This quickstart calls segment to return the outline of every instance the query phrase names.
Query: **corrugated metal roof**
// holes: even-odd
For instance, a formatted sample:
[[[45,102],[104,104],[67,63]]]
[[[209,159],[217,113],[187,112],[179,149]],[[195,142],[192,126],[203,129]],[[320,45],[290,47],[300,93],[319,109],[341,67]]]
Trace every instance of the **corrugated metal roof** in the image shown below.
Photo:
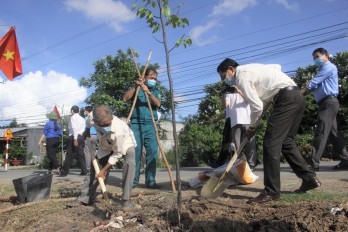
[[[10,128],[11,132],[14,133],[26,130],[35,129],[43,129],[43,127],[23,127],[19,128]],[[3,136],[7,130],[9,128],[4,128],[6,129],[0,129],[0,137],[4,137]]]

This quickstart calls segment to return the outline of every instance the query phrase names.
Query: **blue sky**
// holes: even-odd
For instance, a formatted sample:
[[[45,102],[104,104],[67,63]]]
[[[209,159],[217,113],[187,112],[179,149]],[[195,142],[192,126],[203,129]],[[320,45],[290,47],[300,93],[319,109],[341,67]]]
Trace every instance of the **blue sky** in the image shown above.
[[[115,55],[118,49],[126,50],[129,46],[141,54],[137,61],[144,64],[150,49],[154,50],[150,62],[156,62],[161,66],[159,77],[164,86],[168,85],[165,69],[165,57],[163,45],[153,38],[161,39],[161,34],[152,35],[151,29],[146,28],[145,20],[137,18],[130,10],[134,1],[128,0],[117,1],[113,0],[11,0],[1,4],[0,24],[15,26],[22,59],[23,75],[10,82],[0,71],[0,76],[4,82],[0,87],[0,122],[16,117],[19,122],[31,123],[45,120],[45,114],[53,108],[54,104],[64,107],[64,113],[74,104],[84,106],[83,100],[93,91],[78,87],[78,80],[82,77],[89,77],[94,71],[93,62],[108,55]],[[347,21],[348,2],[344,0],[233,0],[192,0],[190,1],[171,1],[171,7],[183,2],[180,13],[189,20],[191,26],[181,29],[167,31],[169,44],[173,45],[183,34],[191,36],[193,43],[191,47],[174,49],[171,53],[172,74],[176,99],[182,102],[177,108],[178,119],[197,112],[197,107],[200,98],[204,96],[203,91],[204,85],[220,81],[216,71],[217,66],[225,57],[231,57],[241,64],[252,63],[276,63],[282,65],[282,70],[290,75],[299,67],[305,67],[312,63],[311,52],[318,47],[325,47],[331,55],[348,49],[348,25]],[[10,27],[0,26],[0,36],[4,35]]]

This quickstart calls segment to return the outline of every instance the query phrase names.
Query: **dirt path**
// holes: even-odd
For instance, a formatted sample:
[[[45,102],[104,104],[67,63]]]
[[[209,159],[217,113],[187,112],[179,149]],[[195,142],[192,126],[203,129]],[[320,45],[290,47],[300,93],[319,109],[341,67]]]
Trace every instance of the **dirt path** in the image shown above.
[[[263,178],[261,169],[255,173],[260,176],[257,182],[251,185],[229,187],[220,198],[212,200],[203,200],[198,197],[199,190],[188,188],[185,181],[191,176],[196,174],[197,170],[190,172],[183,172],[183,203],[181,217],[181,228],[178,227],[176,204],[177,194],[170,192],[170,184],[164,181],[166,176],[159,178],[165,189],[152,191],[141,188],[133,189],[133,199],[137,204],[139,209],[132,211],[123,211],[118,202],[118,198],[121,192],[120,185],[118,173],[112,173],[111,183],[107,187],[112,196],[113,206],[106,206],[100,202],[92,206],[81,206],[74,208],[66,208],[66,203],[78,195],[82,182],[82,178],[53,178],[51,200],[36,203],[27,207],[23,204],[15,207],[9,202],[0,202],[0,210],[7,211],[0,214],[0,231],[90,231],[94,228],[100,227],[93,231],[201,231],[307,231],[348,231],[348,171],[332,172],[329,168],[331,164],[316,174],[323,184],[319,189],[306,194],[294,196],[291,192],[300,186],[300,182],[287,166],[282,168],[282,196],[280,201],[259,205],[246,205],[246,200],[257,195],[263,188]],[[0,188],[1,198],[5,198],[11,195],[15,195],[12,188],[10,179],[2,178]],[[132,221],[124,223],[124,228],[120,229],[113,228],[101,229],[102,225],[115,221],[116,215]],[[334,216],[330,211],[334,209],[339,210]]]

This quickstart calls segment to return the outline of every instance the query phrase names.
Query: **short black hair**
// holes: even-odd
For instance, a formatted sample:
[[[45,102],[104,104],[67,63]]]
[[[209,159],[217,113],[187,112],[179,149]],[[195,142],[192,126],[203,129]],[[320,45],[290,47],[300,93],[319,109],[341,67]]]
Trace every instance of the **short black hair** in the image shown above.
[[[329,57],[329,55],[326,49],[322,48],[318,48],[316,49],[312,52],[312,56],[313,55],[318,52],[323,55],[327,55],[325,56]]]
[[[71,107],[71,110],[75,113],[79,113],[79,107],[75,105]]]
[[[93,107],[91,106],[87,106],[83,109],[88,112],[89,112],[89,113],[93,111]]]
[[[240,65],[234,60],[229,58],[227,58],[221,62],[217,68],[217,72],[226,72],[229,66],[231,66],[235,68]]]
[[[156,69],[152,68],[147,68],[145,74],[145,76],[148,76],[151,70],[152,71],[156,73],[156,75],[158,75],[158,71],[157,73]]]

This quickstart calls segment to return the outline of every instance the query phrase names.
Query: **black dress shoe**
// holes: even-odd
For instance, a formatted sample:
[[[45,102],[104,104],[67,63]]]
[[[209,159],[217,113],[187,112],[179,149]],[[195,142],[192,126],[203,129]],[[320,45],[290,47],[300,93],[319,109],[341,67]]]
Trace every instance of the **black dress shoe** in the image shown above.
[[[314,172],[318,172],[319,171],[319,167],[315,167],[312,165],[308,165],[309,170],[313,171]]]
[[[333,167],[333,170],[348,170],[348,165],[344,165],[340,163],[336,165]]]
[[[310,190],[314,189],[321,186],[321,182],[315,177],[314,176],[311,180],[307,181],[305,181],[303,180],[301,185],[299,189],[295,190],[294,193],[305,193]]]
[[[146,188],[155,189],[160,189],[163,187],[161,185],[155,184],[153,185],[146,185]]]
[[[80,176],[85,176],[89,173],[85,172],[82,172],[81,171]]]
[[[260,195],[254,198],[249,200],[246,202],[247,204],[260,203],[265,203],[271,201],[275,201],[279,199],[280,197],[280,195],[270,195],[263,191]]]

